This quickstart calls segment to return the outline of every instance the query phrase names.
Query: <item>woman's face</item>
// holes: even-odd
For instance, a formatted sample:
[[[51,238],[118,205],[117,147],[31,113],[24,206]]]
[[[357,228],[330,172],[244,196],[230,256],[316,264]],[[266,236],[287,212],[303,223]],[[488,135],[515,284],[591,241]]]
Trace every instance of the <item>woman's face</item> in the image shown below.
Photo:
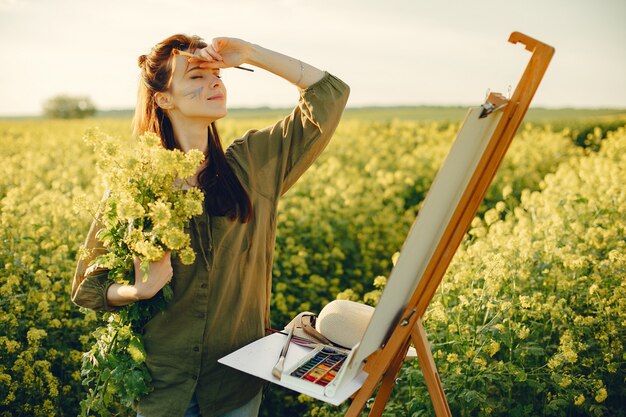
[[[179,56],[174,56],[174,70],[169,89],[165,92],[169,97],[171,108],[167,109],[169,115],[175,117],[180,116],[197,119],[201,118],[211,122],[226,116],[227,112],[226,105],[226,89],[220,78],[220,69],[204,69],[199,67],[197,63],[189,63],[187,57]]]

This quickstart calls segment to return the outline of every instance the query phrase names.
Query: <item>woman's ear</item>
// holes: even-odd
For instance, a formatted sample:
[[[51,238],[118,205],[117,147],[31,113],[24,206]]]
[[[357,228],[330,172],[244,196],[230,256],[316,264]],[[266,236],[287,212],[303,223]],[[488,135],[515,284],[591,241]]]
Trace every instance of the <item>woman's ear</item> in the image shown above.
[[[170,94],[167,92],[158,92],[156,93],[155,94],[155,100],[157,105],[161,108],[165,110],[169,110],[173,108],[172,98]]]

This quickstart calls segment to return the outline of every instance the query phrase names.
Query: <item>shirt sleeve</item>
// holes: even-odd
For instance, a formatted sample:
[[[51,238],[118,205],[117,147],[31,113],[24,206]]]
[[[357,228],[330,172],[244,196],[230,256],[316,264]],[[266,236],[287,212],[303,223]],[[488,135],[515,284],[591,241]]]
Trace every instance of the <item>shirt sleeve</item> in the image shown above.
[[[97,238],[97,232],[101,229],[101,225],[96,218],[92,223],[84,245],[89,253],[79,259],[73,280],[71,292],[71,299],[73,303],[79,306],[98,311],[114,311],[118,308],[108,305],[106,296],[108,289],[114,282],[108,278],[108,270],[95,265],[90,266],[90,263],[99,255],[106,253],[106,250],[102,244]]]
[[[277,123],[262,130],[250,130],[241,138],[233,142],[226,152],[226,156],[238,166],[250,187],[269,198],[275,199],[286,192],[308,168],[325,148],[332,136],[339,122],[349,95],[349,86],[326,71],[321,79],[306,89],[301,91],[299,101],[292,113]]]

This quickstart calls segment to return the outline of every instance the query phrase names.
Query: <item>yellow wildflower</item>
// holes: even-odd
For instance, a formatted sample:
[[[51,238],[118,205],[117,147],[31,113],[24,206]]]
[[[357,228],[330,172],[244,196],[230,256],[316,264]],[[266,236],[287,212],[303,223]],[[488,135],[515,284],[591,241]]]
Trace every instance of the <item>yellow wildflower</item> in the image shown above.
[[[520,305],[521,307],[526,309],[531,308],[531,299],[530,297],[525,295],[520,295],[519,298]]]
[[[523,325],[518,329],[516,333],[518,338],[522,340],[526,339],[529,335],[530,334],[530,330],[527,326]]]
[[[599,403],[601,403],[605,401],[608,395],[606,388],[603,387],[598,390],[595,396],[595,401]]]
[[[491,225],[496,222],[500,219],[500,213],[495,209],[490,209],[484,214],[484,218],[487,225]]]
[[[549,368],[553,370],[558,367],[562,364],[562,355],[558,354],[557,354],[550,359],[549,359],[547,364]]]
[[[48,333],[44,330],[35,328],[30,328],[27,333],[27,338],[29,345],[38,344],[40,340],[46,337]]]
[[[379,288],[379,289],[384,287],[385,286],[387,282],[387,278],[384,276],[380,275],[375,278],[373,283],[374,287]]]
[[[449,355],[448,353],[446,360],[450,363],[454,363],[458,362],[459,358],[458,359],[458,354],[454,353],[450,353]]]
[[[184,247],[189,244],[190,240],[189,235],[185,231],[178,228],[168,228],[162,232],[161,239],[165,245],[169,248],[173,250],[178,250]]]
[[[192,264],[194,262],[196,255],[194,251],[191,247],[188,247],[177,253],[180,259],[182,264],[188,265]]]
[[[490,357],[492,357],[499,351],[501,346],[499,342],[492,340],[485,348],[486,352],[488,353]]]
[[[145,360],[145,356],[141,350],[138,347],[131,343],[127,347],[127,351],[131,357],[135,362],[144,362]]]
[[[509,184],[508,184],[502,188],[502,198],[505,199],[512,193],[513,189],[511,185]]]
[[[148,204],[150,210],[149,215],[153,222],[155,227],[161,227],[167,225],[171,218],[171,206],[167,203],[159,200]]]
[[[483,369],[486,367],[487,363],[486,359],[485,359],[481,357],[477,356],[474,359],[474,364],[475,362],[477,366],[478,364],[479,369]]]

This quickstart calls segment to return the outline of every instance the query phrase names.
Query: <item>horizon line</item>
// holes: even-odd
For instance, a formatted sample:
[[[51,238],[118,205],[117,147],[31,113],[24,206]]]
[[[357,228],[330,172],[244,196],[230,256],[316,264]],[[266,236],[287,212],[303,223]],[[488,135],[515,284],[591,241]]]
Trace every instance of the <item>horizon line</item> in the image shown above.
[[[465,108],[480,105],[475,103],[470,104],[396,104],[374,105],[349,105],[344,109],[349,110],[385,109],[402,108]],[[579,106],[573,105],[553,106],[539,105],[537,106],[531,106],[529,110],[535,109],[552,110],[609,110],[613,111],[626,112],[626,107],[608,106]],[[281,111],[293,109],[293,106],[265,106],[260,106],[232,107],[227,111],[257,111],[261,110],[270,111]],[[5,114],[0,113],[0,119],[27,118],[46,118],[42,111],[37,113]],[[131,107],[117,108],[96,109],[95,115],[105,113],[133,113],[135,109]]]

